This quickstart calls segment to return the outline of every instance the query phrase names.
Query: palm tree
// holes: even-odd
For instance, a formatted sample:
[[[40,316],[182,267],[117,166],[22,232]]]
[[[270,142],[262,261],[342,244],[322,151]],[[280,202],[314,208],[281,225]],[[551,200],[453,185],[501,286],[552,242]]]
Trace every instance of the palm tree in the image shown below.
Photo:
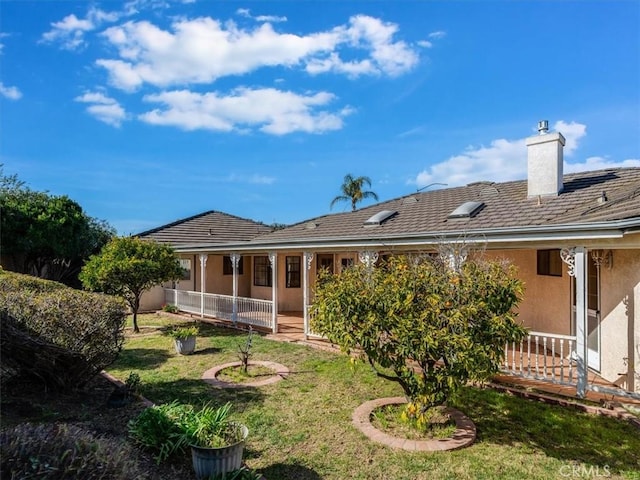
[[[356,204],[366,198],[372,198],[378,201],[378,197],[376,193],[372,191],[364,191],[362,190],[364,183],[370,187],[371,187],[371,179],[366,176],[362,176],[354,178],[351,174],[347,174],[344,178],[343,184],[341,186],[341,190],[343,194],[338,196],[333,199],[330,205],[331,209],[335,203],[343,201],[351,201],[352,209],[354,212],[356,209]]]

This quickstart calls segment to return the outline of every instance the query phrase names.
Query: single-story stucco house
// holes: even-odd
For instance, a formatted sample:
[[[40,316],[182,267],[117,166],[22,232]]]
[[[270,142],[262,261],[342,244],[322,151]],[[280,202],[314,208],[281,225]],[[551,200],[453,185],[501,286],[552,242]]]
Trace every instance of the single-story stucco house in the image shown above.
[[[182,281],[146,297],[146,307],[158,308],[164,303],[174,304],[184,311],[278,331],[278,311],[298,316],[304,335],[312,337],[307,314],[312,297],[315,274],[321,267],[338,271],[356,262],[375,264],[380,257],[399,253],[438,252],[442,245],[454,245],[463,259],[465,249],[480,246],[488,258],[506,258],[516,265],[527,290],[519,307],[519,318],[532,332],[521,345],[507,345],[504,369],[512,373],[577,386],[579,395],[589,388],[588,372],[595,372],[618,389],[636,397],[640,392],[640,168],[620,168],[563,175],[563,150],[565,139],[561,133],[547,131],[546,122],[540,122],[538,135],[527,138],[528,179],[501,183],[480,182],[458,187],[419,192],[356,210],[317,217],[277,230],[255,222],[216,212],[208,212],[142,233],[138,236],[173,244],[189,272]]]

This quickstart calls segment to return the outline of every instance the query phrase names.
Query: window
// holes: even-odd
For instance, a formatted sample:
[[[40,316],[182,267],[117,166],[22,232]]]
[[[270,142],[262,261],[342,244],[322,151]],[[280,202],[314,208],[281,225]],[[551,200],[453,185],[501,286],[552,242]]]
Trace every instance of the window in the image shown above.
[[[254,286],[261,286],[272,287],[272,268],[268,256],[255,256],[254,259]]]
[[[317,254],[317,266],[318,270],[327,269],[330,273],[334,273],[333,263],[334,259],[333,258],[333,254]]]
[[[183,276],[182,274],[181,280],[189,280],[191,277],[191,260],[189,259],[179,259],[180,265],[183,270]]]
[[[562,262],[559,249],[552,249],[548,250],[537,250],[537,275],[558,276],[562,277]]]
[[[233,267],[230,256],[223,256],[223,275],[233,275]],[[240,257],[238,264],[237,271],[238,275],[243,275],[243,257]]]
[[[354,265],[354,260],[351,258],[342,258],[341,261],[341,271],[342,271]]]
[[[299,288],[301,284],[301,256],[286,256],[286,288]]]

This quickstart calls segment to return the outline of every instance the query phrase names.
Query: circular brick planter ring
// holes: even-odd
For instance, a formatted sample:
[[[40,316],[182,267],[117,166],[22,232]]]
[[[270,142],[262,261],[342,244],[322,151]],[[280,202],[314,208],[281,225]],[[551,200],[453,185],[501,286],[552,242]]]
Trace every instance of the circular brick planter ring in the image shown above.
[[[208,370],[203,373],[202,378],[205,382],[213,386],[221,388],[234,388],[257,387],[263,386],[275,383],[287,377],[289,373],[289,369],[285,366],[278,363],[267,361],[250,361],[248,365],[258,365],[273,370],[274,374],[266,378],[250,382],[237,383],[221,381],[216,378],[219,373],[224,369],[242,366],[242,362],[237,361],[217,366]]]
[[[414,440],[391,436],[376,428],[372,425],[370,419],[372,412],[376,409],[386,405],[405,404],[407,400],[403,397],[388,397],[367,402],[359,406],[354,412],[352,418],[354,425],[368,437],[372,440],[390,447],[412,451],[441,451],[458,449],[469,446],[476,440],[476,428],[473,422],[458,410],[451,408],[445,410],[455,422],[457,428],[452,436],[444,439]]]

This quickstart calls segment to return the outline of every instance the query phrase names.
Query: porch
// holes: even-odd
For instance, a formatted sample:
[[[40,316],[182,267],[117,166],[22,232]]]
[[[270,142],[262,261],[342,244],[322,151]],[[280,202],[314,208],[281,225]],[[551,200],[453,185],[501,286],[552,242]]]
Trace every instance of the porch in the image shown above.
[[[606,380],[587,367],[585,362],[580,361],[577,352],[578,343],[576,336],[563,335],[532,331],[519,343],[505,344],[504,358],[497,381],[543,392],[570,397],[579,397],[598,402],[613,400],[640,403],[640,394],[628,391]],[[177,307],[184,312],[243,325],[249,325],[267,332],[276,340],[291,342],[314,342],[330,348],[329,344],[311,333],[304,312],[285,311],[277,312],[272,301],[172,289],[165,289],[165,303]]]
[[[305,325],[304,312],[279,312],[273,308],[272,300],[266,300],[190,291],[165,288],[165,304],[175,306],[181,311],[204,317],[208,317],[254,327],[266,331],[286,337],[291,336],[292,341],[305,338]]]

